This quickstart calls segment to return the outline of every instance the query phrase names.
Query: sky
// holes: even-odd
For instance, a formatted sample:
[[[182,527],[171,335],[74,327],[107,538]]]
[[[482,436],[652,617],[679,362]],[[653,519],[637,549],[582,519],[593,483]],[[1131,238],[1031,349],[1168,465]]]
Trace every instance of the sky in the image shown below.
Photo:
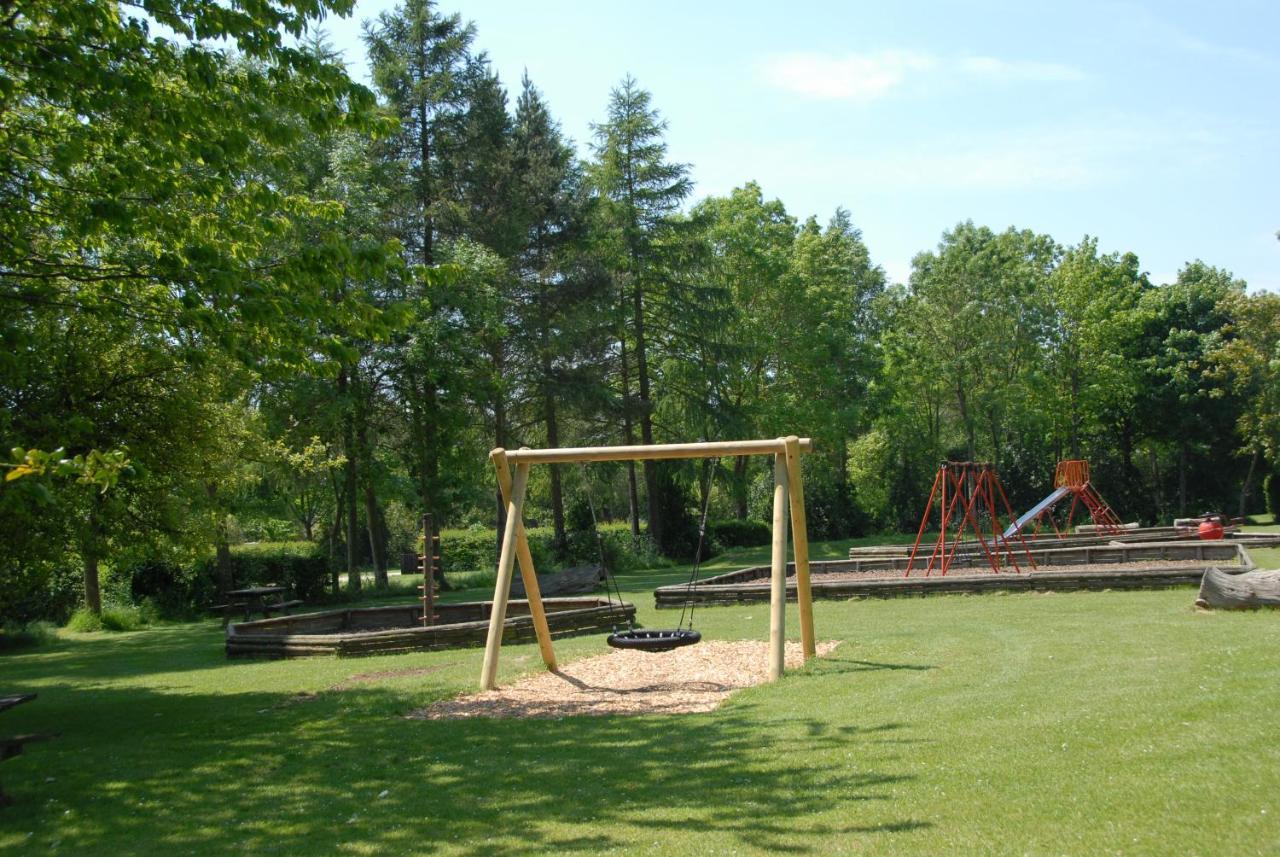
[[[839,206],[849,210],[876,261],[897,281],[906,281],[914,254],[936,247],[944,231],[967,219],[999,231],[1010,226],[1049,234],[1065,245],[1095,235],[1103,251],[1133,251],[1155,282],[1169,282],[1194,258],[1229,270],[1252,287],[1280,291],[1280,39],[1280,3],[1221,0],[1215,3],[910,2],[610,2],[446,0],[439,7],[476,24],[477,42],[514,97],[526,70],[570,138],[587,154],[593,122],[602,121],[611,89],[629,72],[652,97],[668,124],[669,159],[689,164],[696,200],[754,181],[801,220],[815,214],[823,224]],[[368,83],[361,23],[395,6],[394,0],[358,0],[353,16],[323,23],[356,78]]]

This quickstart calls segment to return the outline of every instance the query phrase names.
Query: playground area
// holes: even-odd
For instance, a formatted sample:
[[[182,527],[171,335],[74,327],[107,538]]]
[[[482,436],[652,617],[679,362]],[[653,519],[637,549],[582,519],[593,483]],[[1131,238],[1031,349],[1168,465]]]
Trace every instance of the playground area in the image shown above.
[[[711,711],[674,716],[418,719],[422,711],[474,694],[482,652],[476,648],[373,656],[228,662],[216,620],[123,634],[63,634],[50,648],[6,656],[5,679],[14,691],[39,692],[39,701],[7,713],[15,730],[60,730],[59,741],[6,763],[4,786],[22,805],[0,820],[0,853],[401,854],[627,853],[664,855],[686,849],[693,829],[702,853],[763,853],[780,849],[810,853],[937,854],[983,849],[993,853],[1267,853],[1280,845],[1280,752],[1272,739],[1274,689],[1280,678],[1280,624],[1267,612],[1200,613],[1191,606],[1194,587],[1170,590],[815,602],[819,642],[840,645],[775,682],[740,688]],[[672,658],[719,641],[749,644],[748,668],[761,670],[763,603],[699,610],[703,644],[647,658],[657,672]],[[680,567],[619,574],[623,597],[637,604],[639,624],[658,627],[672,620],[648,598],[653,589],[688,577]],[[497,677],[501,690],[546,677],[535,642],[506,644]],[[563,670],[614,656],[599,634],[555,641]],[[740,550],[710,562],[712,574],[768,560],[768,548]],[[850,541],[812,544],[817,561],[847,557]],[[1280,551],[1258,551],[1259,563],[1280,566]],[[473,589],[457,596],[471,601],[490,595]],[[1161,812],[1147,811],[1157,793]]]

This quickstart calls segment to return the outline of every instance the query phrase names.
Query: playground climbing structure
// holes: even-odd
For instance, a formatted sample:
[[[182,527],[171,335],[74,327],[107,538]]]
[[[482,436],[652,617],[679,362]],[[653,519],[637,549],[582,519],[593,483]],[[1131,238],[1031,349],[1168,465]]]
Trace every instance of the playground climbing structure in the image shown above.
[[[946,575],[957,555],[981,551],[995,573],[1010,570],[1021,573],[1014,545],[1016,540],[1027,563],[1034,569],[1035,563],[1017,527],[1013,525],[1002,531],[1001,520],[1014,521],[1015,516],[994,467],[987,463],[943,461],[938,469],[904,576],[922,571],[925,576]],[[926,562],[920,548],[937,504],[939,517],[939,533]]]
[[[1076,514],[1081,507],[1087,510],[1100,535],[1120,535],[1124,530],[1124,526],[1110,506],[1100,495],[1092,485],[1089,464],[1087,460],[1063,460],[1057,464],[1054,477],[1054,490],[1010,525],[1003,534],[1005,538],[1011,538],[1022,533],[1028,526],[1032,527],[1030,535],[1037,535],[1043,523],[1047,522],[1059,538],[1071,530]],[[1054,508],[1069,495],[1072,499],[1064,524],[1060,528],[1053,515]]]

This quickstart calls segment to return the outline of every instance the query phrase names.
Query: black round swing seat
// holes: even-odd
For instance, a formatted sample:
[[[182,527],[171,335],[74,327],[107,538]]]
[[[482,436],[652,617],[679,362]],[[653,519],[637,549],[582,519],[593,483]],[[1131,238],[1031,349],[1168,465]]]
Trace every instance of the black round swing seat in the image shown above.
[[[700,632],[690,629],[674,629],[646,630],[635,629],[612,633],[607,639],[608,645],[614,648],[650,652],[665,652],[700,642],[701,638]]]

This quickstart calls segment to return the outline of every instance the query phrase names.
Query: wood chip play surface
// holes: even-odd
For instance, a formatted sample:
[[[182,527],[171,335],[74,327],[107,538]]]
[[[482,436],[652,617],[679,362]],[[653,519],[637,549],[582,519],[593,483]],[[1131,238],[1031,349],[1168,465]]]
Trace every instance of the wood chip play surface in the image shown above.
[[[583,715],[631,715],[687,713],[713,711],[736,690],[765,682],[768,677],[768,643],[763,641],[712,641],[659,654],[620,650],[566,664],[554,672],[541,672],[498,689],[459,696],[411,713],[410,719],[453,719],[473,717],[508,718],[554,718]],[[800,642],[786,643],[786,669],[796,669],[804,664]],[[818,642],[817,655],[825,656],[839,645],[838,640]]]

